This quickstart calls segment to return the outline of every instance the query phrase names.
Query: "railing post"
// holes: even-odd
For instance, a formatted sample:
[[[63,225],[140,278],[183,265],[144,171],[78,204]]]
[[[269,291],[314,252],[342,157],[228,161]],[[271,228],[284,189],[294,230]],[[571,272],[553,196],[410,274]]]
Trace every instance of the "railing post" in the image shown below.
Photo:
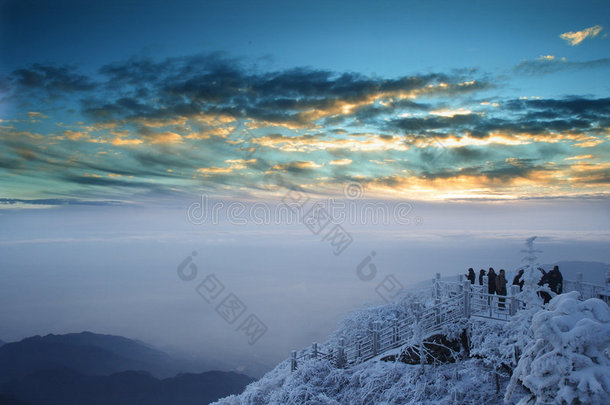
[[[345,339],[340,337],[339,341],[337,355],[337,366],[338,368],[342,368],[345,364]]]
[[[435,324],[438,325],[441,323],[439,305],[441,302],[441,293],[440,289],[441,287],[441,273],[436,273],[434,283],[434,300],[436,308],[435,311]]]
[[[398,319],[396,318],[394,318],[393,323],[393,340],[392,338],[393,343],[397,343],[399,340],[398,323]]]
[[[462,288],[464,296],[463,302],[464,308],[464,317],[466,318],[470,318],[471,310],[470,311],[471,305],[471,284],[469,280],[464,280],[462,283]]]
[[[482,277],[483,281],[482,292],[484,294],[488,294],[489,290],[489,280],[487,275]],[[490,312],[490,317],[491,315],[491,308],[492,306],[491,297],[488,297],[485,301],[484,296],[483,295],[482,305],[483,307],[484,303],[484,302],[487,301]]]
[[[318,344],[319,343],[315,342],[313,343],[312,344],[312,358],[317,359],[318,355]]]
[[[297,365],[297,361],[296,357],[297,353],[294,349],[292,352],[291,350],[291,372],[294,372],[296,369]]]
[[[518,302],[516,297],[519,293],[521,288],[517,285],[511,285],[510,288],[510,297],[511,295],[510,302],[509,313],[511,316],[515,315],[518,309]]]
[[[373,351],[373,355],[376,356],[378,354],[379,350],[379,322],[375,321],[377,322],[373,322],[373,329],[372,333],[373,333],[372,339]]]
[[[584,299],[583,294],[582,286],[583,274],[582,272],[578,272],[576,275],[576,284],[575,282],[576,291],[578,291],[581,299]]]
[[[361,335],[357,335],[356,337],[357,341],[357,357],[358,359],[362,357],[362,339]]]

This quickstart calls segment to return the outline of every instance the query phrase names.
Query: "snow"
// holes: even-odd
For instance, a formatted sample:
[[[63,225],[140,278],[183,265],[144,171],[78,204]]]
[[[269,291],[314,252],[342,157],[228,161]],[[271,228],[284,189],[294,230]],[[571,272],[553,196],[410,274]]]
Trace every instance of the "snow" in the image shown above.
[[[326,361],[310,360],[302,364],[296,372],[290,373],[287,367],[278,367],[263,379],[250,385],[241,395],[228,397],[215,403],[224,405],[333,404],[390,404],[427,403],[434,404],[499,402],[503,396],[495,393],[492,379],[488,373],[482,374],[477,360],[468,360],[460,365],[450,364],[427,368],[422,374],[420,366],[372,361],[349,369],[336,369]],[[473,390],[473,386],[482,388]]]
[[[290,361],[284,361],[262,378],[248,386],[243,393],[218,400],[217,405],[314,404],[453,404],[509,403],[528,404],[610,404],[610,310],[607,304],[597,298],[579,301],[577,291],[555,296],[545,307],[537,294],[539,275],[534,238],[526,240],[524,287],[518,297],[523,307],[507,322],[473,317],[459,321],[443,332],[450,339],[456,339],[465,327],[469,334],[469,353],[463,350],[457,362],[446,364],[411,365],[400,362],[385,362],[379,360],[416,344],[413,339],[405,345],[365,362],[346,369],[337,368],[327,360],[299,360],[296,372],[290,372]],[[405,293],[398,302],[349,313],[330,337],[328,343],[334,346],[340,337],[352,342],[358,334],[364,336],[376,321],[387,327],[393,319],[405,319],[421,309],[433,305],[431,291]]]
[[[533,337],[528,343],[513,375],[506,399],[510,400],[512,396],[511,388],[520,384],[532,392],[532,398],[525,397],[519,403],[526,404],[531,398],[537,403],[556,402],[598,404],[610,404],[610,359],[609,355],[610,341],[610,310],[602,300],[590,299],[583,302],[578,301],[578,292],[571,292],[554,297],[550,302],[547,310],[543,310],[534,315],[531,326]]]
[[[389,404],[503,403],[578,403],[597,404],[610,403],[610,310],[604,302],[596,299],[578,302],[576,291],[553,298],[546,308],[532,306],[528,309],[520,311],[508,322],[472,318],[467,326],[470,330],[470,355],[455,363],[435,365],[409,365],[399,362],[383,362],[378,359],[391,353],[347,369],[338,369],[328,361],[315,359],[300,361],[297,370],[291,374],[289,361],[284,361],[261,379],[249,385],[243,393],[218,400],[217,405],[298,404]],[[415,304],[420,305],[423,298],[410,295],[403,298],[402,302],[349,314],[333,337],[344,336],[348,330],[364,331],[371,321],[403,316]]]

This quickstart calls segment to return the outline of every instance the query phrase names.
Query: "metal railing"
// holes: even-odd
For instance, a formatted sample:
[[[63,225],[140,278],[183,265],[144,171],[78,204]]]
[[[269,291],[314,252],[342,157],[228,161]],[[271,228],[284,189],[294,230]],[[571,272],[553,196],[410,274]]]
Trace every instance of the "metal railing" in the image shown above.
[[[472,317],[478,317],[506,321],[526,305],[518,297],[520,286],[512,285],[508,288],[509,296],[488,294],[487,277],[483,277],[483,285],[471,284],[469,280],[464,280],[464,275],[459,275],[458,282],[442,281],[439,272],[433,280],[432,293],[435,305],[417,310],[401,319],[391,319],[388,326],[381,328],[381,322],[374,322],[364,336],[358,335],[350,341],[345,338],[339,338],[336,343],[327,342],[320,344],[314,342],[309,348],[291,352],[291,371],[295,370],[300,361],[308,359],[327,359],[339,367],[347,367],[363,362],[408,343],[415,343],[441,332],[446,326],[457,324],[458,321]],[[579,291],[582,299],[599,298],[600,293],[609,292],[608,287],[582,282],[582,274],[578,273],[577,281],[563,280],[563,292]]]
[[[577,280],[563,280],[563,288],[562,292],[577,291],[580,293],[581,299],[598,298],[604,299],[607,302],[610,291],[610,285],[603,286],[587,282],[583,282],[583,273],[577,273]]]

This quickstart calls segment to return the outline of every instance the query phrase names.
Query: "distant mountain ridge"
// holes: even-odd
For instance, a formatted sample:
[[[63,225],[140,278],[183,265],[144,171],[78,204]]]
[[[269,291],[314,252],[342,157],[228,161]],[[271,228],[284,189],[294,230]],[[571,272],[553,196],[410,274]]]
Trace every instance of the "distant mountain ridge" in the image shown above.
[[[139,341],[119,336],[83,332],[60,335],[35,336],[0,346],[0,404],[56,405],[83,404],[133,404],[138,403],[148,405],[178,403],[182,405],[207,403],[228,395],[240,393],[254,378],[234,372],[210,371],[199,373],[184,373],[195,364],[173,358],[164,352]]]
[[[0,386],[0,404],[3,396],[7,398],[16,398],[30,405],[78,405],[82,404],[93,405],[129,405],[133,404],[156,405],[176,404],[185,405],[200,405],[207,404],[225,396],[242,392],[245,387],[255,380],[247,376],[232,372],[210,371],[198,374],[180,374],[174,377],[160,380],[155,378],[148,373],[140,371],[127,371],[106,376],[87,376],[72,370],[63,369],[39,371],[18,380],[13,380]]]
[[[49,369],[70,369],[86,375],[107,375],[123,371],[134,370],[141,370],[146,371],[157,377],[168,377],[185,370],[181,367],[181,363],[161,351],[130,339],[118,336],[96,334],[89,332],[61,335],[34,336],[24,339],[18,342],[8,343],[0,347],[0,382],[13,378],[20,378],[37,371]]]

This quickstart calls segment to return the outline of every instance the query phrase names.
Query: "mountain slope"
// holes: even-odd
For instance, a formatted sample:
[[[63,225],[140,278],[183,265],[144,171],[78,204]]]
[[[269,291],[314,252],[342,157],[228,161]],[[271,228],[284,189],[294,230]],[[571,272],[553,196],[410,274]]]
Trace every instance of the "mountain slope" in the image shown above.
[[[544,306],[536,294],[535,279],[531,279],[520,297],[526,305],[506,322],[480,317],[463,318],[443,329],[443,335],[453,338],[463,330],[467,333],[468,350],[455,351],[455,362],[448,362],[439,356],[430,364],[405,364],[399,361],[383,361],[391,358],[400,359],[405,351],[415,347],[422,347],[426,354],[432,353],[425,346],[426,339],[419,341],[415,332],[412,339],[392,353],[383,353],[372,359],[346,368],[340,368],[326,359],[301,358],[297,362],[297,369],[292,373],[290,361],[284,361],[262,378],[246,387],[243,393],[218,400],[215,405],[246,405],[257,404],[280,405],[321,404],[329,405],[352,404],[389,404],[504,403],[534,403],[538,397],[541,403],[582,403],[603,405],[610,403],[610,357],[607,349],[610,345],[610,308],[600,299],[579,300],[577,291],[559,295]],[[369,329],[372,323],[404,318],[413,310],[420,312],[421,305],[433,307],[430,289],[414,294],[407,294],[399,301],[349,314],[330,338],[335,346],[338,337],[354,343],[354,334]],[[414,330],[421,330],[422,326],[416,319],[413,324]]]

